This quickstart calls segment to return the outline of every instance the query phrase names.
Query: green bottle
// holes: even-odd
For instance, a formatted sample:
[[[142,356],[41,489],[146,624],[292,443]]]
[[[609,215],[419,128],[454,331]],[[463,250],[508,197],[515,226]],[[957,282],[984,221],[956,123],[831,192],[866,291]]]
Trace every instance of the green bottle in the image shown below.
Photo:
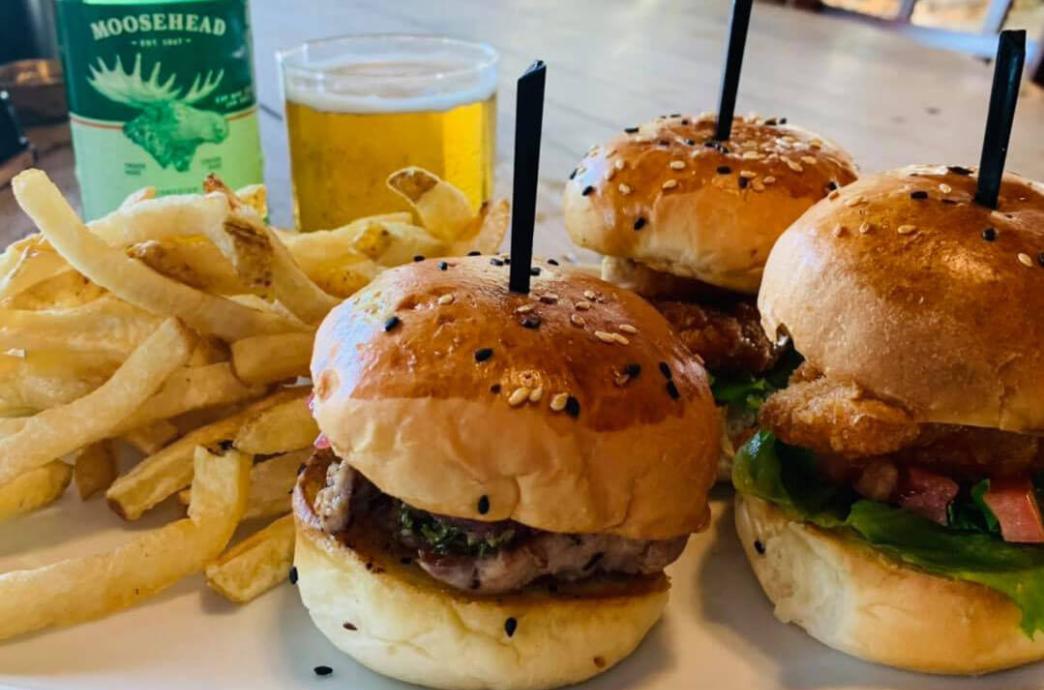
[[[68,95],[76,169],[86,218],[92,219],[114,210],[129,193],[153,185],[159,195],[198,192],[207,173],[216,173],[232,188],[262,182],[262,162],[252,66],[252,52],[246,0],[57,0],[58,30]]]

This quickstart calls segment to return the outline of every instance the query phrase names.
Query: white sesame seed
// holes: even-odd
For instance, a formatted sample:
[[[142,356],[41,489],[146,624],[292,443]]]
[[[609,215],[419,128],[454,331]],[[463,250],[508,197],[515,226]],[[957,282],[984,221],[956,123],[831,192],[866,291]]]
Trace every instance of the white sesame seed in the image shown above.
[[[1028,254],[1020,252],[1017,256],[1019,262],[1028,267],[1033,267],[1033,260]]]
[[[577,167],[577,175],[581,175],[586,172],[587,168],[582,164]]]
[[[574,326],[583,327],[586,323],[584,319],[579,314],[573,313],[570,317],[570,321]]]
[[[865,202],[865,197],[861,196],[856,196],[849,199],[845,202],[845,207],[853,207],[857,205],[861,204]]]
[[[815,165],[817,161],[814,157],[806,155],[799,159],[804,163],[810,165]]]
[[[751,187],[757,192],[763,192],[765,189],[765,185],[759,180],[755,180],[751,183]]]
[[[840,195],[839,191],[835,189],[831,191],[828,195],[828,199],[833,200],[837,199]]]
[[[868,222],[864,222],[860,225],[859,230],[860,234],[867,234],[871,232],[873,228],[872,224]]]
[[[743,170],[739,172],[739,178],[752,179],[757,176],[757,173],[747,170]]]
[[[544,394],[544,389],[542,386],[538,386],[530,392],[528,398],[529,402],[534,403],[538,403],[542,398]]]
[[[908,235],[914,233],[917,229],[915,225],[907,224],[902,224],[897,229],[898,234],[903,235]]]
[[[559,296],[555,293],[544,293],[539,297],[540,301],[545,303],[554,304],[558,302]]]
[[[610,168],[606,170],[603,176],[606,181],[611,181],[614,176],[615,172],[615,168]]]
[[[668,179],[661,184],[661,189],[666,190],[677,188],[678,184],[677,180],[673,179]]]
[[[941,183],[937,186],[941,192],[945,194],[948,194],[952,192],[952,187],[945,183]]]
[[[621,324],[617,327],[619,331],[630,334],[638,334],[638,329],[634,326],[630,324]]]
[[[763,181],[765,185],[770,185],[774,183],[775,183],[776,179],[774,176],[768,175],[770,176],[764,176]]]
[[[760,160],[763,156],[759,152],[755,151],[746,151],[742,153],[741,158],[745,160]]]
[[[607,159],[612,157],[617,153],[616,149],[611,149],[607,151],[606,155]]]
[[[583,296],[588,300],[596,300],[597,294],[592,290],[588,289],[583,292]]]
[[[550,405],[550,410],[557,412],[564,410],[568,401],[569,397],[567,393],[558,393],[551,398]]]
[[[598,339],[606,343],[612,343],[617,341],[613,334],[605,331],[597,330],[594,332],[594,336]]]
[[[576,302],[574,306],[576,310],[584,311],[588,310],[592,306],[590,302],[583,300],[581,300]]]
[[[791,159],[786,157],[782,157],[783,162],[794,172],[803,172],[803,168],[800,163],[796,162]]]
[[[833,227],[832,231],[833,237],[840,237],[846,234],[847,230],[845,226],[838,224]]]
[[[629,345],[629,339],[619,333],[611,333],[610,335],[614,341],[622,345]]]
[[[812,138],[809,143],[810,147],[815,148],[821,148],[823,144],[822,140],[818,138]]]
[[[683,170],[686,166],[685,162],[680,160],[674,160],[669,163],[669,167],[674,170]]]
[[[632,190],[630,186],[621,182],[618,186],[618,190],[621,195],[629,195]]]
[[[530,390],[524,387],[517,387],[511,394],[508,399],[508,404],[514,407],[522,404],[527,401],[530,395]]]
[[[517,313],[527,313],[533,311],[535,305],[531,304],[525,304],[516,308],[515,311]]]
[[[443,305],[448,305],[454,301],[454,295],[451,293],[447,293],[442,295],[438,298],[438,304]]]
[[[619,159],[614,162],[614,168],[617,170],[623,170],[625,166],[625,163],[623,159]]]

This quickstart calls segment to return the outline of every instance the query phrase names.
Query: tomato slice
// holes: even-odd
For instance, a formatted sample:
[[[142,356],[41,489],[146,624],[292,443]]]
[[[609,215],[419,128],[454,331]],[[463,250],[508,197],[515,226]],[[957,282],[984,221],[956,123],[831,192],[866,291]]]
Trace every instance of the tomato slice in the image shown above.
[[[1021,479],[992,479],[983,499],[999,522],[1003,539],[1008,542],[1023,543],[1044,543],[1044,525],[1033,484],[1029,478]]]

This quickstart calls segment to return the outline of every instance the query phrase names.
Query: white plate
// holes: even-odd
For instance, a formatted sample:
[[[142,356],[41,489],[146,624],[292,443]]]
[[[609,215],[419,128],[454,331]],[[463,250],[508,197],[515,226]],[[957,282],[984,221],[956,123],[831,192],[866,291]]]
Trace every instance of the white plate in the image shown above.
[[[312,627],[292,585],[284,585],[246,606],[231,605],[208,590],[197,576],[139,607],[94,623],[43,633],[0,644],[0,685],[22,688],[134,689],[243,688],[258,690],[297,688],[350,688],[354,690],[388,690],[407,687],[373,674],[333,649]],[[709,531],[693,538],[683,558],[670,569],[674,587],[666,616],[632,657],[583,687],[589,690],[706,688],[710,690],[756,690],[782,688],[857,690],[1029,689],[1044,686],[1041,666],[979,679],[944,679],[897,672],[854,660],[820,645],[795,628],[777,623],[747,565],[734,533],[728,493],[722,492],[713,502],[715,522]],[[97,499],[82,505],[72,490],[58,505],[22,520],[0,525],[0,571],[39,565],[66,555],[80,554],[114,545],[126,538],[128,528]],[[129,527],[133,530],[150,528],[176,516],[173,507]],[[322,679],[313,674],[315,665],[330,665],[335,673]]]

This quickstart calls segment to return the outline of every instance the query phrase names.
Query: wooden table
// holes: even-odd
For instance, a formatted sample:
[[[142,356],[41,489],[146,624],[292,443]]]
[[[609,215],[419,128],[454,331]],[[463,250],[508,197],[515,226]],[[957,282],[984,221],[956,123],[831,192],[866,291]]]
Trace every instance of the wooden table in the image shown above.
[[[289,224],[289,175],[275,52],[312,38],[355,32],[406,32],[447,34],[491,43],[502,53],[498,130],[498,190],[504,195],[510,188],[510,155],[514,125],[514,81],[531,59],[542,58],[549,64],[537,251],[549,256],[571,251],[558,218],[562,181],[586,149],[623,128],[666,112],[711,110],[715,105],[729,4],[724,0],[569,0],[439,0],[313,0],[292,6],[287,0],[251,0],[266,175],[276,224]],[[737,110],[784,116],[846,146],[866,172],[916,162],[977,163],[992,72],[991,66],[962,55],[929,49],[888,31],[845,20],[759,3],[754,12]],[[1044,180],[1044,91],[1027,83],[1023,89],[1008,161],[1008,168]],[[70,195],[75,196],[72,157],[63,128],[31,133],[44,145],[40,163]],[[22,234],[29,228],[7,189],[0,191],[0,246]]]

